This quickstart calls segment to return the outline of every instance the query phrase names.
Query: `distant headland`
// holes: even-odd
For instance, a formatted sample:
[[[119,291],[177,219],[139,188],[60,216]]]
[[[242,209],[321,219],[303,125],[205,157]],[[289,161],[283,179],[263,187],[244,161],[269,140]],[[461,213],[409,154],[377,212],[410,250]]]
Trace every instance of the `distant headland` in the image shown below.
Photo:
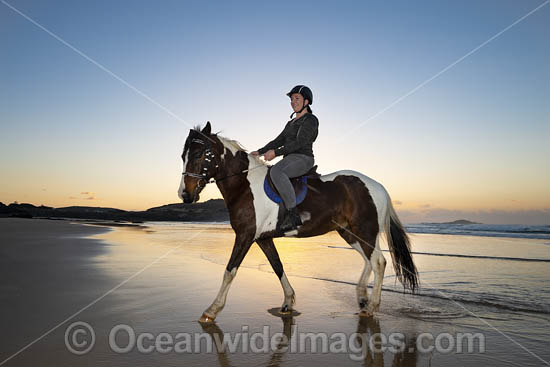
[[[212,199],[205,202],[190,204],[176,203],[151,208],[144,211],[129,211],[113,208],[81,206],[74,206],[55,208],[42,205],[38,206],[27,203],[14,203],[7,205],[0,202],[0,217],[39,218],[54,218],[87,219],[118,221],[123,221],[137,223],[148,221],[168,221],[201,222],[220,222],[229,221],[229,215],[223,199]]]
[[[463,219],[459,219],[461,220],[457,220],[448,222],[440,222],[422,223],[423,224],[435,224],[442,225],[440,224],[457,225],[462,225],[477,224],[481,224],[483,223],[475,222]]]

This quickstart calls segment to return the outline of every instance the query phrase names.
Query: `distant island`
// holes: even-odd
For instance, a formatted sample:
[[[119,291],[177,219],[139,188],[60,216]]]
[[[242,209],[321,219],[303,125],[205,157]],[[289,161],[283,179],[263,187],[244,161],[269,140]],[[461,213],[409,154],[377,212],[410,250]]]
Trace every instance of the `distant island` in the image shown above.
[[[112,208],[81,206],[74,206],[55,208],[41,205],[37,206],[27,203],[14,203],[7,205],[0,202],[0,217],[39,218],[47,218],[90,219],[99,220],[122,221],[137,223],[148,221],[169,221],[218,222],[229,221],[229,215],[223,199],[212,199],[205,202],[191,204],[175,203],[151,208],[144,211],[128,211]]]
[[[441,224],[460,225],[479,224],[483,224],[481,223],[475,222],[463,219],[459,219],[461,220],[457,220],[449,222],[440,222],[422,223],[423,224],[429,224],[433,225],[434,224]]]

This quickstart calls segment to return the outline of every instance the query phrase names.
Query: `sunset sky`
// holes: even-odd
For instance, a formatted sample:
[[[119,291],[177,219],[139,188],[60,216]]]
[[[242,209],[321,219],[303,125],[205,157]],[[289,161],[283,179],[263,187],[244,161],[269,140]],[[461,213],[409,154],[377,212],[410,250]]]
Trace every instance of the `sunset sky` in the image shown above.
[[[213,130],[241,142],[250,152],[264,145],[281,131],[291,112],[287,93],[295,84],[307,84],[314,92],[313,110],[320,122],[319,136],[313,147],[320,173],[352,168],[384,184],[405,222],[467,219],[491,223],[550,224],[550,3],[538,0],[434,1],[348,1],[200,2],[182,1],[90,2],[9,0],[0,2],[0,178],[0,201],[6,204],[16,201],[55,207],[81,205],[140,210],[179,201],[177,194],[182,168],[180,155],[190,127],[211,121]],[[222,197],[214,184],[202,193],[201,200]]]

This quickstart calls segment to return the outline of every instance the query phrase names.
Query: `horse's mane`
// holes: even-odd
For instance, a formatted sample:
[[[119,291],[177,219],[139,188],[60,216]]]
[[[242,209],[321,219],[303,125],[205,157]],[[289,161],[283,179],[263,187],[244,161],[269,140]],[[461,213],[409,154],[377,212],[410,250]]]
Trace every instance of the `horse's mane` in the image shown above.
[[[216,134],[214,135],[221,141],[224,146],[225,147],[231,151],[234,156],[235,156],[238,151],[242,151],[246,153],[250,161],[251,157],[257,163],[255,164],[266,165],[268,164],[266,163],[259,158],[259,156],[254,156],[250,154],[246,151],[246,149],[241,143],[236,140],[230,139],[226,137]]]
[[[225,148],[229,149],[234,157],[238,151],[242,151],[246,153],[249,159],[253,158],[257,164],[266,165],[268,164],[263,161],[257,156],[253,156],[249,154],[244,146],[239,142],[235,140],[219,135],[219,132],[212,135],[218,138]],[[201,132],[201,127],[197,125],[194,128],[195,131]]]

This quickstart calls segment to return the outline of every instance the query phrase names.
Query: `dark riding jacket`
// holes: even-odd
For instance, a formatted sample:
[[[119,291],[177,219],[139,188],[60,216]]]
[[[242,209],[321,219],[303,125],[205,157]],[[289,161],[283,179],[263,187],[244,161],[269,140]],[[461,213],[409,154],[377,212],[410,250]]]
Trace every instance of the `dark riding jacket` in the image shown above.
[[[284,155],[285,156],[292,153],[304,154],[313,157],[312,146],[317,137],[319,123],[317,117],[311,113],[307,113],[298,119],[288,121],[283,130],[274,140],[258,150],[258,154],[263,154],[270,149],[274,149],[276,156]]]

